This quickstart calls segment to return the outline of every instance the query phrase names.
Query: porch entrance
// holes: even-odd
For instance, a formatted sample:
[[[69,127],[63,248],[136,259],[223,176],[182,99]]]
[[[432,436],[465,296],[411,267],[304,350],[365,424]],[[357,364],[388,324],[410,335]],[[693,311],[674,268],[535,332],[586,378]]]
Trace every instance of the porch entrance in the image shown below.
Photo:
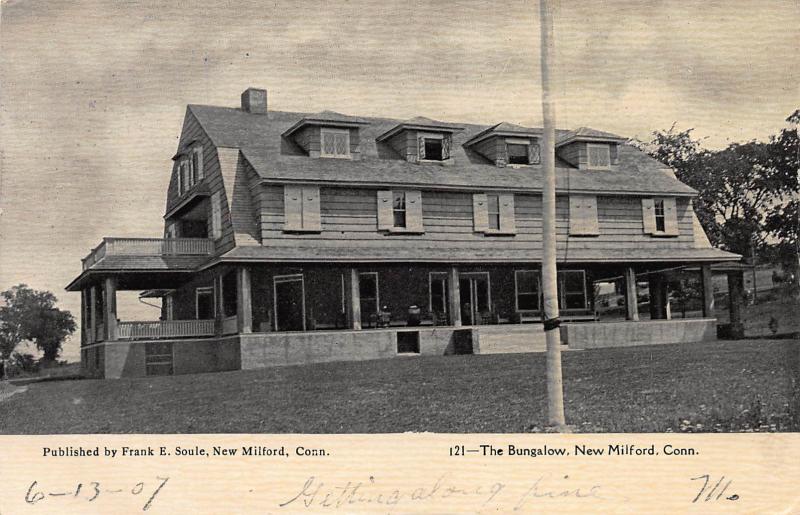
[[[490,309],[489,276],[488,272],[479,272],[477,273],[463,273],[459,275],[460,303],[462,322],[466,325],[478,325],[483,322],[482,315],[489,313]]]
[[[305,331],[305,316],[304,283],[302,274],[297,275],[283,276],[275,276],[274,280],[275,318],[276,331]]]

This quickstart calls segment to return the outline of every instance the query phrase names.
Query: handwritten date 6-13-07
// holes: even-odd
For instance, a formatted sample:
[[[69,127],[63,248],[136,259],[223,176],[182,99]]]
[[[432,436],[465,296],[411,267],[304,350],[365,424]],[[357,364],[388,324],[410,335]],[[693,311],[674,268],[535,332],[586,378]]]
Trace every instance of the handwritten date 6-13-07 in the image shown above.
[[[84,483],[78,483],[66,490],[54,490],[50,491],[39,484],[36,480],[32,482],[26,493],[25,498],[26,503],[33,505],[51,498],[70,498],[83,500],[87,502],[92,502],[103,496],[122,494],[136,496],[146,496],[146,500],[142,507],[142,511],[147,511],[152,505],[156,497],[169,480],[169,477],[162,477],[156,476],[153,482],[139,482],[134,485],[121,488],[108,487],[103,483],[96,481],[92,481]]]

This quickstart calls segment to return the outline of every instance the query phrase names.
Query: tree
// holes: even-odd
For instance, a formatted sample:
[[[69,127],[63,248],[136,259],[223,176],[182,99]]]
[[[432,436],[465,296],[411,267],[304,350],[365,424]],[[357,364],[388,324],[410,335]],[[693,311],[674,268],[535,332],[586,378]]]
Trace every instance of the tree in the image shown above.
[[[74,318],[70,312],[56,307],[57,298],[50,292],[33,290],[22,283],[1,293],[5,304],[0,307],[0,341],[2,345],[3,358],[7,359],[16,346],[23,341],[32,341],[44,355],[43,360],[47,362],[56,360],[66,337],[75,332],[76,326]]]

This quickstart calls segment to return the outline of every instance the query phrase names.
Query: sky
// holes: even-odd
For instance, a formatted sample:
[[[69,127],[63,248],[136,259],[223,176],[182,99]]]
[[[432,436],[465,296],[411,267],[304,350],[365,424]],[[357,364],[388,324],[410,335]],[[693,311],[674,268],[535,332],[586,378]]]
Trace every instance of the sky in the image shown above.
[[[538,1],[491,2],[487,0],[217,1],[165,3],[135,0],[14,0],[1,3],[0,19],[0,290],[21,283],[55,292],[60,306],[80,316],[80,295],[63,289],[80,271],[80,260],[105,237],[160,237],[171,164],[187,103],[238,106],[240,93],[249,86],[267,88],[269,109],[312,112],[328,109],[349,114],[409,118],[420,115],[448,121],[493,124],[501,121],[541,126]],[[692,128],[708,148],[721,148],[732,142],[767,138],[785,126],[785,118],[800,106],[800,1],[724,1],[649,0],[592,2],[564,0],[556,3],[554,85],[558,128],[592,127],[630,137],[646,138],[652,130]],[[119,303],[122,320],[159,315],[128,296]],[[78,359],[79,332],[62,352],[67,359]]]

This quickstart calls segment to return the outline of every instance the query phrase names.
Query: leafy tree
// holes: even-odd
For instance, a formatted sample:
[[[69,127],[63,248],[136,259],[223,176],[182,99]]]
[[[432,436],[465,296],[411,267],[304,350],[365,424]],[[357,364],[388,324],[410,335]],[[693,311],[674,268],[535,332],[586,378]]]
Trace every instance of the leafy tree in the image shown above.
[[[75,320],[70,312],[56,307],[57,298],[50,292],[33,290],[22,283],[1,293],[5,305],[0,306],[0,338],[2,338],[2,350],[5,359],[21,341],[32,341],[43,354],[43,361],[55,361],[59,354],[64,341],[76,328]]]

